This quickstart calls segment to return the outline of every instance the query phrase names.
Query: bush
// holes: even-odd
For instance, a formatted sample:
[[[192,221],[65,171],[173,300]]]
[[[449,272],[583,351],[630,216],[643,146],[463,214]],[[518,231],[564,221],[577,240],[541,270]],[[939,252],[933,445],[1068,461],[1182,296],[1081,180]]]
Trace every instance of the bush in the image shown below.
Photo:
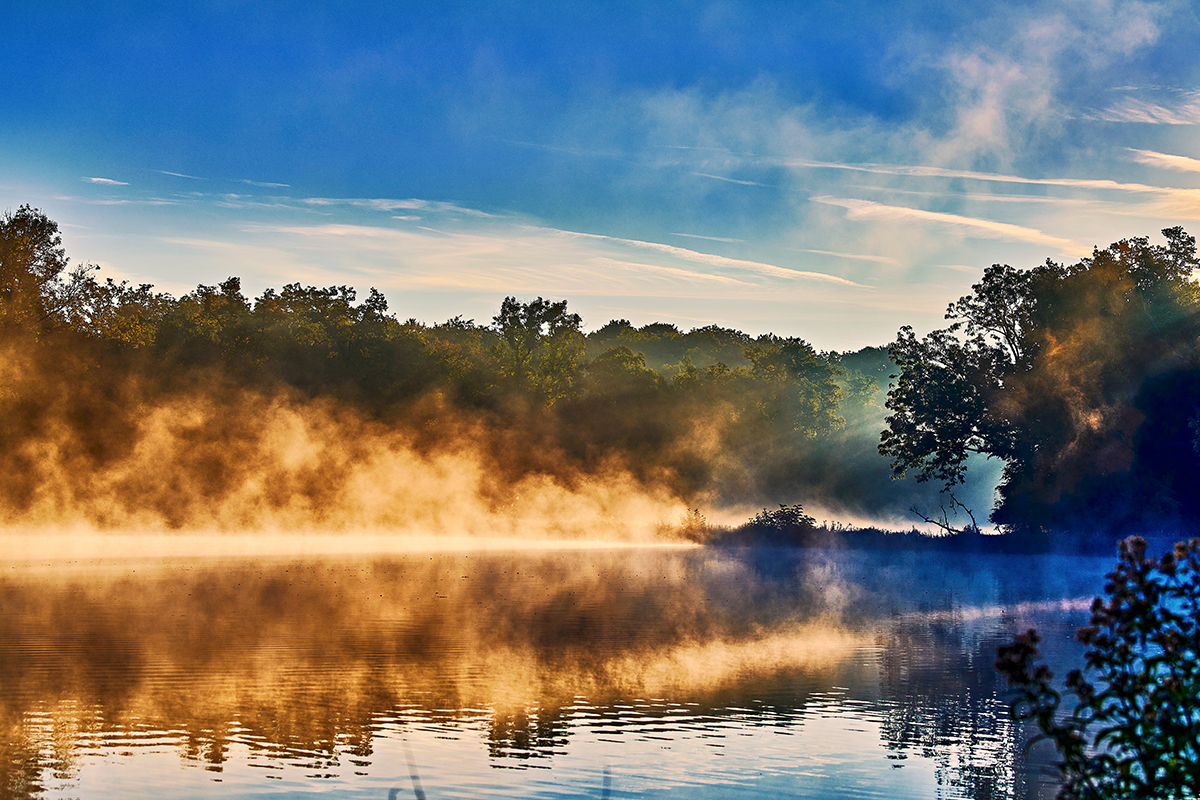
[[[762,509],[748,524],[754,528],[785,533],[809,532],[817,526],[814,518],[804,513],[802,504],[780,504],[779,510]]]
[[[1200,596],[1200,538],[1177,545],[1159,560],[1146,558],[1146,541],[1136,536],[1121,542],[1119,564],[1107,577],[1106,600],[1094,600],[1090,625],[1079,630],[1076,637],[1087,647],[1084,670],[1071,670],[1064,683],[1074,705],[1072,709],[1050,685],[1053,675],[1045,664],[1035,665],[1039,636],[1031,629],[1009,645],[1000,648],[996,667],[1019,692],[1010,712],[1016,721],[1034,721],[1042,733],[1035,740],[1049,739],[1062,759],[1056,763],[1063,780],[1059,799],[1104,800],[1119,798],[1200,798]]]

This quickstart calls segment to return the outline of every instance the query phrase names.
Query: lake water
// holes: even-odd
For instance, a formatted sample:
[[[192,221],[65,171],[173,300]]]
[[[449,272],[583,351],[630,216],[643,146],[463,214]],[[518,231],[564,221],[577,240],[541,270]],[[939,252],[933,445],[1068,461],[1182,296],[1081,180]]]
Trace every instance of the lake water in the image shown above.
[[[471,798],[1014,798],[1054,796],[1045,751],[1023,752],[1028,732],[1008,720],[1006,688],[992,670],[996,647],[1031,625],[1043,632],[1052,662],[1069,663],[1081,652],[1072,639],[1114,559],[962,556],[946,563],[925,554],[594,548],[311,557],[5,563],[0,594],[0,796],[57,798],[386,797]]]

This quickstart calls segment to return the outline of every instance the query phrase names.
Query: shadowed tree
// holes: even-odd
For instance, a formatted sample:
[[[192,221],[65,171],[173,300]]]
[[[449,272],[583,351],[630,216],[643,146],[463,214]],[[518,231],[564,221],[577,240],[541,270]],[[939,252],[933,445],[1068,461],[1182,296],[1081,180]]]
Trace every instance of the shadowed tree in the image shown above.
[[[553,302],[540,298],[528,303],[521,303],[514,297],[506,297],[493,321],[500,340],[493,350],[502,374],[515,389],[539,395],[549,405],[574,393],[578,378],[579,364],[584,353],[585,339],[581,332],[582,320],[578,314],[567,313],[567,301]]]
[[[41,211],[26,204],[19,207],[16,212],[6,211],[0,218],[0,327],[8,328],[21,327],[40,329],[45,327],[66,302],[67,296],[61,279],[69,263],[63,247],[58,224],[45,216]]]
[[[821,356],[806,342],[795,337],[783,338],[767,334],[743,349],[745,359],[751,363],[750,375],[760,389],[758,405],[761,412],[769,419],[779,422],[806,438],[840,428],[845,422],[837,414],[842,391],[835,380],[840,371],[828,358]]]
[[[262,335],[252,316],[250,304],[242,293],[239,278],[231,277],[217,286],[199,285],[197,289],[181,298],[165,316],[156,343],[159,349],[169,361],[185,367],[223,364],[253,374],[262,360]]]
[[[918,480],[939,479],[948,491],[964,480],[967,456],[974,452],[1004,460],[1005,468],[993,521],[1010,528],[1040,530],[1055,526],[1128,524],[1158,499],[1131,495],[1129,472],[1136,473],[1137,431],[1145,418],[1133,403],[1145,379],[1169,370],[1200,367],[1196,343],[1200,328],[1196,287],[1190,277],[1197,264],[1195,240],[1179,227],[1163,230],[1168,245],[1150,245],[1146,238],[1125,239],[1070,266],[1048,262],[1025,273],[999,264],[988,269],[971,294],[950,305],[945,317],[954,323],[920,339],[906,326],[888,351],[900,370],[887,402],[890,415],[878,449],[891,459],[896,478],[915,470]]]

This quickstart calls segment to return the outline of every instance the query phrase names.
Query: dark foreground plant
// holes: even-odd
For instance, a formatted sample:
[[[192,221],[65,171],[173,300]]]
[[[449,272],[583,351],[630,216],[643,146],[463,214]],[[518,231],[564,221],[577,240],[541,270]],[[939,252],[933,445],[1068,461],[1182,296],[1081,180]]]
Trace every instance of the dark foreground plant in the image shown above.
[[[1108,800],[1118,798],[1200,798],[1200,539],[1178,544],[1159,560],[1146,558],[1146,541],[1136,536],[1121,542],[1119,563],[1109,575],[1105,591],[1109,598],[1094,600],[1090,625],[1077,631],[1078,639],[1087,646],[1084,670],[1072,670],[1065,679],[1070,702],[1049,685],[1053,675],[1045,664],[1034,665],[1039,637],[1032,629],[1000,649],[996,667],[1019,692],[1010,712],[1017,721],[1034,721],[1042,733],[1034,740],[1049,739],[1062,759],[1056,763],[1064,782],[1057,797],[1067,799]]]

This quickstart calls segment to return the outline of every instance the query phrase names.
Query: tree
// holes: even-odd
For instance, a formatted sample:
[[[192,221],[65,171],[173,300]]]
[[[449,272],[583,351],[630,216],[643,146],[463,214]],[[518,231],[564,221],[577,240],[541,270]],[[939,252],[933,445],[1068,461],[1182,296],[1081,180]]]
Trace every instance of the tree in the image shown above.
[[[165,315],[156,341],[157,348],[171,360],[182,365],[214,365],[218,363],[253,371],[262,360],[262,332],[252,316],[250,303],[242,293],[239,277],[231,277],[217,286],[199,285],[196,290],[179,299]]]
[[[1053,743],[1062,759],[1055,764],[1064,782],[1058,796],[1063,800],[1163,800],[1200,797],[1200,629],[1200,539],[1178,544],[1159,560],[1146,558],[1146,541],[1133,536],[1120,544],[1120,562],[1108,576],[1107,600],[1095,599],[1090,624],[1077,632],[1078,640],[1088,647],[1083,668],[1070,671],[1065,682],[1073,707],[1050,685],[1054,676],[1046,665],[1037,665],[1039,636],[1032,629],[999,650],[996,667],[1019,692],[1010,712],[1016,721],[1033,721],[1041,732],[1039,737]]]
[[[69,292],[70,298],[61,312],[64,323],[71,330],[91,338],[117,342],[136,348],[153,345],[163,320],[173,307],[175,300],[168,294],[155,292],[150,284],[133,286],[126,281],[118,283],[109,277],[102,283],[95,280],[92,274],[77,270],[71,276]]]
[[[792,431],[811,437],[843,427],[845,421],[837,414],[842,392],[836,381],[839,370],[828,358],[820,356],[805,340],[792,337],[786,338],[767,335],[744,347],[744,356],[751,365],[750,375],[762,390],[759,403],[762,413],[770,419],[784,422]]]
[[[493,351],[503,374],[515,388],[537,394],[548,404],[570,396],[577,381],[579,364],[584,352],[585,340],[581,332],[582,320],[579,314],[567,313],[567,301],[552,302],[539,297],[530,303],[521,303],[514,297],[506,297],[493,321],[500,340]]]
[[[1004,446],[1014,434],[988,411],[994,396],[1002,387],[1006,359],[978,333],[964,341],[954,328],[936,331],[918,340],[911,327],[905,326],[887,352],[900,370],[886,404],[893,414],[887,417],[879,448],[881,454],[892,458],[893,477],[902,478],[912,469],[920,483],[934,478],[950,488],[964,481],[967,457],[973,453],[999,455],[1012,449]]]
[[[63,247],[58,224],[45,216],[41,211],[26,204],[19,207],[16,212],[6,211],[0,218],[0,327],[44,327],[63,304],[60,280],[69,263]]]
[[[1160,372],[1200,361],[1196,343],[1200,328],[1196,287],[1189,277],[1198,265],[1194,239],[1178,228],[1163,230],[1168,245],[1152,245],[1144,238],[1122,240],[1070,266],[1048,262],[1027,272],[993,264],[969,295],[950,305],[945,316],[952,324],[918,339],[911,328],[903,328],[888,352],[900,369],[886,402],[889,412],[878,450],[891,459],[894,478],[915,470],[918,481],[937,479],[948,492],[964,479],[968,456],[975,453],[1005,461],[999,501],[991,520],[1009,529],[1041,530],[1072,522],[1078,513],[1096,514],[1094,498],[1116,499],[1112,477],[1135,470],[1137,431],[1142,419],[1133,402],[1144,380]],[[1124,523],[1135,513],[1135,497],[1126,496],[1103,510],[1098,525]]]

